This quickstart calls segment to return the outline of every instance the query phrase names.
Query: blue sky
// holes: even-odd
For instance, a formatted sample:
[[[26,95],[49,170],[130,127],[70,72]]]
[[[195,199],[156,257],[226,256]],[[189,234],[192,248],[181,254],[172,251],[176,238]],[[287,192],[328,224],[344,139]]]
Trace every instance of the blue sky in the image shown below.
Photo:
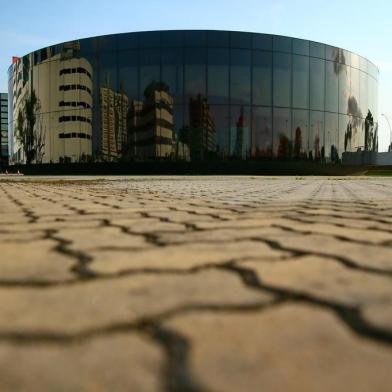
[[[7,71],[12,55],[21,56],[36,49],[67,40],[97,35],[130,31],[168,29],[221,29],[259,32],[285,35],[319,41],[350,50],[360,54],[374,62],[380,68],[380,113],[385,113],[392,120],[392,0],[386,0],[327,0],[199,0],[195,1],[183,0],[93,0],[20,0],[16,1],[0,0],[0,91],[7,91]],[[380,118],[380,150],[386,150],[389,142],[389,129],[384,118]]]

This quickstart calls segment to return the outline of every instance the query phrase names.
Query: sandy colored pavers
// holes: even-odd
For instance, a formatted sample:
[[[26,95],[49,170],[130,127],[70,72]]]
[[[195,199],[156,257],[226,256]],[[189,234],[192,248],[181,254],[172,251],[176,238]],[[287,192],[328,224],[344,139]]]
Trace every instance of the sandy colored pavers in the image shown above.
[[[162,177],[53,178],[25,178],[0,179],[0,390],[70,390],[205,391],[272,390],[299,391],[329,390],[389,391],[392,380],[392,180],[359,178]]]

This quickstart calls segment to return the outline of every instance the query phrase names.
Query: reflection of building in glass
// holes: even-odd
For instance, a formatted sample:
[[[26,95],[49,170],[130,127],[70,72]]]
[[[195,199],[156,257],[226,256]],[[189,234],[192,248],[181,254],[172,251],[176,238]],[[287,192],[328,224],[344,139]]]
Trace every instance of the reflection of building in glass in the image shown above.
[[[231,153],[234,158],[243,159],[247,158],[250,153],[250,136],[249,127],[245,118],[244,112],[244,108],[241,106],[240,112],[238,118],[235,123],[235,127],[231,127],[230,132],[231,130]]]
[[[43,49],[18,61],[14,66],[13,74],[16,81],[13,89],[14,109],[13,118],[17,120],[13,128],[14,135],[20,133],[18,124],[18,117],[27,116],[28,111],[26,107],[34,96],[38,99],[30,108],[36,117],[34,127],[30,131],[34,140],[30,153],[19,139],[15,144],[13,154],[17,156],[16,160],[24,162],[81,162],[89,160],[92,154],[92,113],[93,99],[92,95],[93,83],[92,79],[93,69],[87,59],[80,57],[80,45],[78,41],[74,41]],[[29,131],[28,118],[23,118],[27,131]]]
[[[0,93],[0,151],[0,168],[3,164],[4,166],[8,164],[8,93]]]
[[[128,102],[128,98],[124,92],[116,92],[109,87],[102,86],[100,89],[100,101],[101,123],[101,158],[105,161],[111,161],[121,158],[127,141],[127,115],[129,103]]]
[[[129,135],[129,151],[130,157],[138,159],[171,158],[176,154],[176,139],[174,131],[173,102],[173,98],[170,94],[166,85],[162,83],[153,82],[147,86],[144,93],[145,97],[144,101],[135,100],[131,102],[128,119]]]
[[[186,127],[181,131],[180,138],[184,145],[188,146],[191,160],[202,160],[208,158],[216,157],[216,133],[215,124],[211,113],[210,106],[207,102],[207,100],[199,95],[197,97],[189,99],[189,126]]]

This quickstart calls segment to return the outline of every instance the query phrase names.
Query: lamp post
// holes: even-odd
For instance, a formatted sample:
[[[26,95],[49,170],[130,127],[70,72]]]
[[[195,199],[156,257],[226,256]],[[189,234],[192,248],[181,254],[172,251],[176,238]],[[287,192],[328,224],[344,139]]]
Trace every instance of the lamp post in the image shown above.
[[[390,132],[390,143],[388,149],[388,151],[392,151],[392,128],[390,122],[388,118],[385,114],[381,114],[381,116],[385,117],[386,120],[388,124]]]

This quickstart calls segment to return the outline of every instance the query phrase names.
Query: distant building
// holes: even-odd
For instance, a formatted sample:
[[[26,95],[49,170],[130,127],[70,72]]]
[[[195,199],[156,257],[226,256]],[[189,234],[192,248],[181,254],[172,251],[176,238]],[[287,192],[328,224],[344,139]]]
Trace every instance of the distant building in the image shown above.
[[[0,129],[0,166],[4,166],[8,165],[8,93],[0,93],[0,124],[1,128]]]

